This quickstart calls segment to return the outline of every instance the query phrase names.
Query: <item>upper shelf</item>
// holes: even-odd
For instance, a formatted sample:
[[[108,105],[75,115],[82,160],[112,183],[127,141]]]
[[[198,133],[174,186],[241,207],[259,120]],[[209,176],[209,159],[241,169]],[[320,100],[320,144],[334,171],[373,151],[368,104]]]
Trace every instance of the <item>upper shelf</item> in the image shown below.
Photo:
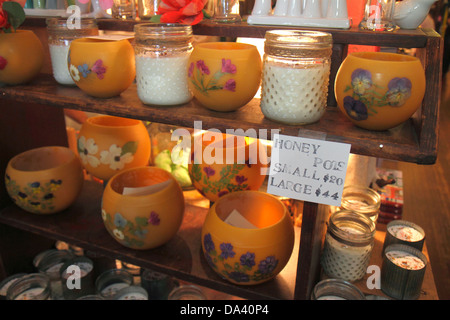
[[[187,127],[194,127],[194,121],[201,121],[201,129],[208,129],[215,128],[224,132],[228,129],[241,129],[251,135],[251,128],[261,138],[266,138],[270,139],[270,135],[278,130],[282,134],[312,138],[351,144],[352,153],[402,161],[415,162],[426,161],[418,151],[417,137],[410,121],[388,131],[378,132],[361,129],[355,126],[343,116],[337,108],[328,108],[326,113],[318,123],[302,126],[283,125],[266,119],[259,108],[259,99],[254,99],[249,104],[234,112],[224,113],[212,111],[202,107],[194,100],[185,105],[165,107],[144,105],[138,97],[135,83],[119,96],[108,99],[100,99],[89,96],[76,87],[67,87],[58,85],[51,75],[42,74],[32,82],[26,85],[0,88],[0,93],[3,98],[24,102],[32,102],[64,108],[82,110],[96,113],[107,114]],[[267,131],[267,136],[262,135]]]

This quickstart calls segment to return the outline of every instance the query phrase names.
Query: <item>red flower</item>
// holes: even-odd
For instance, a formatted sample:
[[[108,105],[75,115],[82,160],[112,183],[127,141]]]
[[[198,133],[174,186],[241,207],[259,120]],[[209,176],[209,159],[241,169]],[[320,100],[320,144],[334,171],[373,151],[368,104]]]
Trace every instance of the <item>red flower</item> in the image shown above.
[[[9,28],[8,17],[7,12],[3,11],[0,7],[0,28]],[[0,0],[0,4],[1,4],[1,0]]]
[[[0,70],[3,70],[6,66],[8,62],[4,57],[0,56]]]
[[[202,10],[206,4],[208,0],[161,0],[161,4],[160,2],[157,13],[161,15],[160,21],[163,23],[181,23],[185,24],[194,25],[202,21],[203,17],[203,12]]]

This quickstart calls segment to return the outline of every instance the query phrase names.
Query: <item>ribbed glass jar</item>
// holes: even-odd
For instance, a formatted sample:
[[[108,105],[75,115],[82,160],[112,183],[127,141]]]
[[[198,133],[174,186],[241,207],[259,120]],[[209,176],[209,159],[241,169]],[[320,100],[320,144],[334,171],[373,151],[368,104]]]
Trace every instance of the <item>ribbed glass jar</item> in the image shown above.
[[[136,75],[137,91],[139,99],[145,104],[152,105],[175,105],[187,103],[192,99],[192,94],[188,87],[188,59],[193,49],[192,44],[193,35],[191,26],[178,24],[164,24],[144,23],[135,25],[134,29],[135,33],[135,47]]]
[[[98,35],[99,31],[95,19],[84,18],[79,20],[78,19],[79,25],[77,25],[77,20],[71,20],[68,18],[48,18],[47,20],[48,42],[54,78],[59,84],[66,85],[75,85],[75,84],[70,75],[68,67],[68,54],[72,40],[79,38]]]
[[[28,274],[22,277],[8,288],[6,296],[6,300],[51,300],[51,296],[50,279],[46,274],[42,273],[31,273],[33,274]]]
[[[334,213],[330,216],[327,226],[323,250],[321,256],[321,264],[325,272],[329,277],[346,280],[351,282],[359,280],[364,277],[367,268],[374,244],[375,226],[374,222],[365,216],[361,214],[346,210],[342,210]]]
[[[361,291],[361,290],[351,283],[347,281],[340,279],[326,279],[321,281],[316,284],[311,295],[311,300],[366,300],[365,295]]]
[[[380,194],[374,190],[370,188],[362,186],[353,185],[349,185],[344,187],[342,197],[341,205],[341,209],[350,210],[364,215],[368,217],[376,223],[378,216],[380,208],[381,200]]]
[[[264,115],[271,120],[283,123],[299,125],[317,122],[326,111],[332,47],[332,35],[324,32],[297,30],[272,30],[266,32],[265,37],[261,91],[261,109]]]
[[[112,269],[106,271],[96,278],[95,282],[96,292],[106,300],[112,300],[117,292],[122,289],[133,285],[133,276],[127,271],[123,269]]]

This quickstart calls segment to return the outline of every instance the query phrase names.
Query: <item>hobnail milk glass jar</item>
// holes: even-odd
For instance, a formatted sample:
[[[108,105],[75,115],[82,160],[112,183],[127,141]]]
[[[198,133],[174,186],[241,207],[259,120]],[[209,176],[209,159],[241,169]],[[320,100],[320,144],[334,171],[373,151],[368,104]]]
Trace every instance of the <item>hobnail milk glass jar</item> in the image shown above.
[[[350,210],[364,215],[368,217],[376,223],[378,216],[380,208],[381,201],[381,197],[379,193],[372,189],[367,187],[354,185],[344,186],[342,197],[341,205],[341,209]]]
[[[144,104],[155,105],[175,105],[187,103],[192,99],[192,94],[188,87],[188,60],[193,48],[192,43],[193,34],[191,26],[178,24],[163,24],[146,23],[135,25],[134,29],[135,33],[135,53],[137,93],[139,98]]]
[[[263,69],[261,89],[261,109],[265,117],[278,122],[295,125],[306,124],[317,122],[326,111],[332,47],[332,35],[324,32],[296,30],[272,30],[266,32],[263,62]]]
[[[98,35],[98,28],[95,19],[79,19],[79,25],[68,18],[48,18],[47,20],[48,42],[54,78],[59,84],[66,85],[75,85],[69,72],[67,59],[70,46],[72,40],[79,38]]]
[[[371,219],[361,214],[352,211],[342,210],[331,214],[327,226],[327,232],[325,236],[324,246],[321,257],[321,264],[325,272],[329,277],[346,280],[351,282],[359,280],[364,277],[369,261],[374,244],[375,224]]]

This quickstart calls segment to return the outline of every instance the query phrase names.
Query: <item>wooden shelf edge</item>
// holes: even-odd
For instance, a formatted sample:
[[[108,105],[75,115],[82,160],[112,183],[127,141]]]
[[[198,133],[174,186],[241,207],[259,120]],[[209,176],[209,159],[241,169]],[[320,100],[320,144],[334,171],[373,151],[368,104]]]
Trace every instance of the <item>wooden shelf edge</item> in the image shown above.
[[[304,126],[294,126],[277,123],[266,119],[259,108],[259,100],[255,99],[246,106],[234,112],[222,113],[209,110],[197,104],[195,100],[185,105],[168,107],[160,106],[145,106],[138,98],[135,83],[119,96],[108,99],[101,99],[90,97],[76,87],[66,87],[58,85],[51,75],[43,74],[29,84],[11,87],[0,87],[1,98],[25,102],[32,102],[62,108],[74,109],[103,114],[107,114],[192,128],[196,122],[200,121],[203,130],[214,128],[223,131],[241,128],[244,133],[255,133],[257,137],[270,140],[271,134],[279,130],[280,134],[322,139],[335,142],[352,144],[351,153],[374,157],[423,164],[434,164],[437,154],[436,149],[424,150],[420,148],[417,135],[411,119],[397,127],[387,131],[377,132],[358,128],[343,116],[337,108],[329,107],[326,113],[319,122]],[[435,143],[429,141],[429,146]],[[261,137],[261,132],[266,134]]]
[[[101,218],[100,201],[103,189],[101,184],[86,180],[82,192],[73,205],[62,212],[50,215],[37,215],[26,212],[13,204],[0,210],[0,223],[22,230],[40,235],[51,239],[64,241],[94,252],[128,262],[146,268],[165,273],[177,278],[219,291],[246,299],[279,300],[293,300],[296,271],[300,229],[296,228],[297,233],[295,246],[288,264],[277,277],[265,283],[254,286],[238,286],[220,278],[207,263],[201,251],[201,228],[208,209],[190,204],[186,199],[187,207],[182,225],[176,236],[167,243],[160,247],[148,250],[136,250],[125,247],[118,243],[107,231]],[[198,194],[195,198],[203,198],[195,191],[188,191]]]

